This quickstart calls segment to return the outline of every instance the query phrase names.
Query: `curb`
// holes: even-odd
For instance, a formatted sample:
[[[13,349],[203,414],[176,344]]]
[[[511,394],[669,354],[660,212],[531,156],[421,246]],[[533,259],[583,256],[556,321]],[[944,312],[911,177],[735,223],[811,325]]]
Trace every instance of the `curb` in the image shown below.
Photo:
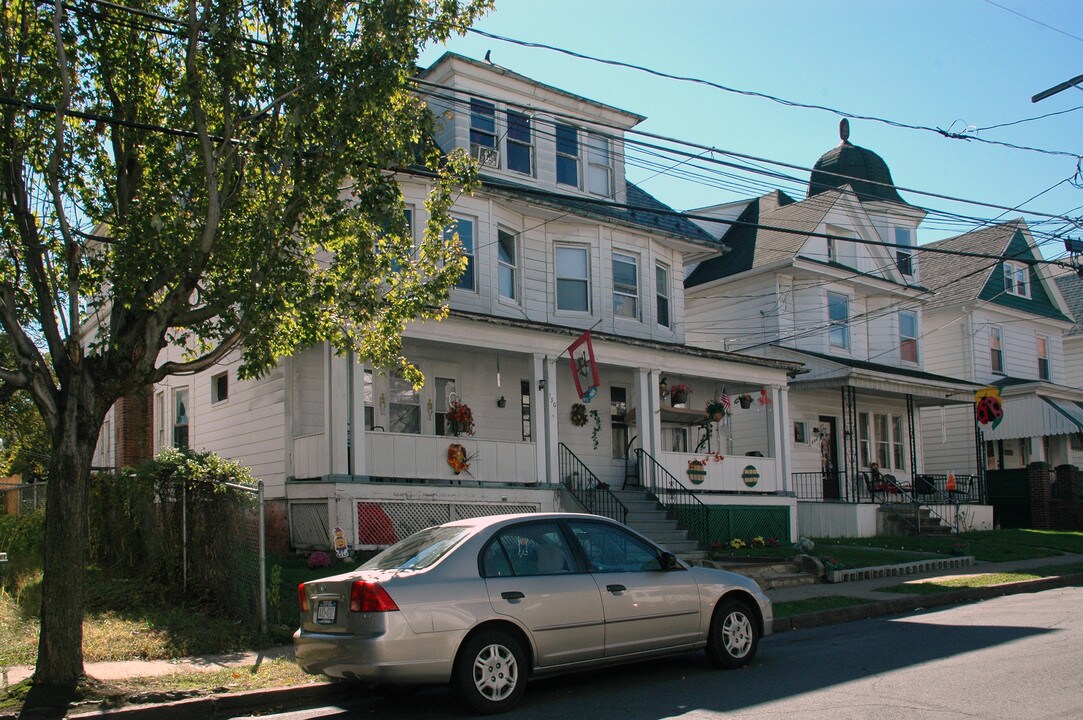
[[[929,595],[916,595],[912,597],[886,599],[882,601],[774,619],[773,632],[779,632],[811,628],[897,614],[935,607],[981,600],[1007,595],[1036,592],[1068,586],[1083,586],[1083,573],[1072,574],[977,588],[968,588]]]

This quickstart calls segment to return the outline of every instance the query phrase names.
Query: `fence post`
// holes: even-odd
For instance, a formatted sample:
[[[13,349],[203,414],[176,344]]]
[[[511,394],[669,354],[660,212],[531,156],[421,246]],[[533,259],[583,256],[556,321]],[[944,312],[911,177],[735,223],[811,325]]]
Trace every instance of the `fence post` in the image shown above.
[[[259,513],[258,517],[259,521],[258,539],[259,557],[259,583],[260,621],[261,633],[265,635],[268,631],[266,579],[266,558],[264,482],[260,480],[257,485]]]
[[[187,521],[186,480],[182,480],[182,595],[186,602],[187,596]]]

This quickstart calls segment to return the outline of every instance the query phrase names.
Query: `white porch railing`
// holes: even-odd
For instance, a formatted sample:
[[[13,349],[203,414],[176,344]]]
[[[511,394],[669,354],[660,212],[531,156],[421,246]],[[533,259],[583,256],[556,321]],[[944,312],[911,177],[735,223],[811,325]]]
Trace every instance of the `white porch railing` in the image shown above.
[[[368,475],[382,477],[457,480],[472,480],[484,483],[508,483],[529,484],[537,482],[536,455],[533,443],[489,440],[470,437],[442,437],[369,431],[366,435],[368,455]],[[454,442],[465,447],[469,469],[457,475],[448,463],[448,450]]]
[[[754,492],[771,493],[781,491],[777,461],[773,458],[741,456],[724,456],[720,461],[709,455],[686,453],[663,452],[657,459],[662,466],[690,489],[717,492]],[[690,460],[699,460],[704,462],[705,477],[697,482],[698,476],[688,474]]]
[[[329,473],[329,461],[327,445],[325,434],[323,432],[295,437],[292,443],[293,478],[319,478]]]

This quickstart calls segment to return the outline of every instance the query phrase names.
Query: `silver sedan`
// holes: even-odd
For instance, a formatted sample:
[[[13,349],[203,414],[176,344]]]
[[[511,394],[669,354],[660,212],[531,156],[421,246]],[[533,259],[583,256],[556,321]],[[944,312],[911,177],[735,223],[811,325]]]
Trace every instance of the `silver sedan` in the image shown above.
[[[527,678],[630,661],[704,648],[712,662],[731,669],[752,661],[760,638],[772,630],[771,602],[751,579],[721,570],[689,566],[659,546],[620,523],[594,515],[555,513],[492,516],[453,522],[423,530],[395,544],[351,572],[305,583],[299,587],[300,628],[294,635],[296,661],[304,671],[391,687],[450,682],[471,708],[486,715],[511,710],[524,696]]]

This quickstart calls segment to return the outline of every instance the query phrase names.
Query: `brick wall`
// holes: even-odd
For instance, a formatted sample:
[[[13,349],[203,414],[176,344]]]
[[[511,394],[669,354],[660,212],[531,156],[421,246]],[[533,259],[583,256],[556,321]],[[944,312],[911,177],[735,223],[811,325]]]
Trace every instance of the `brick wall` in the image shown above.
[[[1028,465],[1028,480],[1031,510],[1031,528],[1047,530],[1054,527],[1052,508],[1051,490],[1055,475],[1050,465],[1040,462]]]
[[[114,407],[115,411],[115,467],[118,471],[124,467],[137,465],[151,459],[153,455],[152,388],[148,387],[118,400]]]

